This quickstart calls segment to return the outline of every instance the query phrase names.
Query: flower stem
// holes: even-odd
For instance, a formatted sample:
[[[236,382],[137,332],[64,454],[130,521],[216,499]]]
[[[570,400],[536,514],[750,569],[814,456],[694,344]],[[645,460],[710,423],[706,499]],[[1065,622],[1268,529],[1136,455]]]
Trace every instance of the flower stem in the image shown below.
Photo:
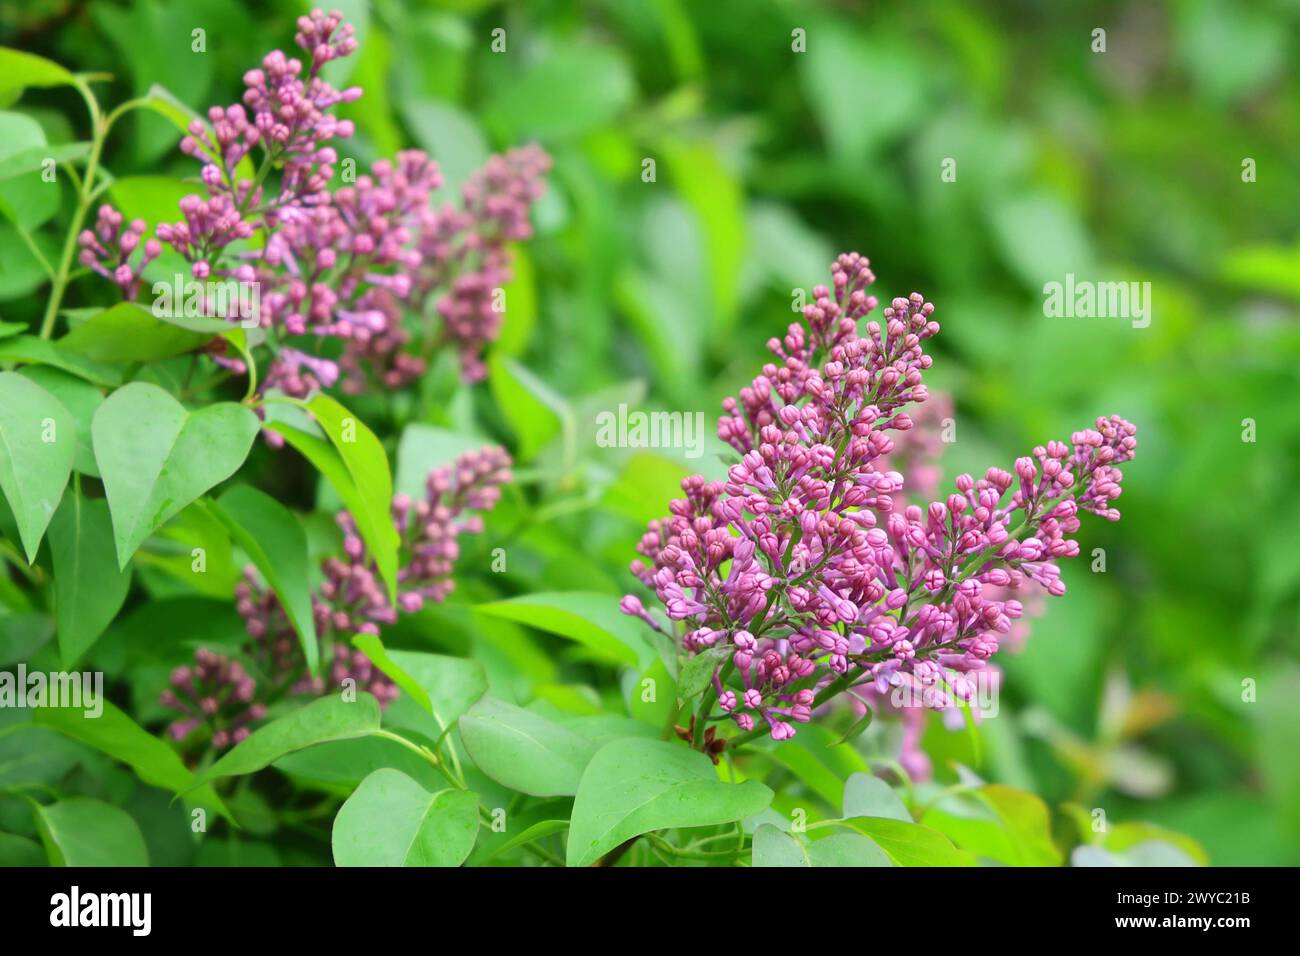
[[[51,338],[68,281],[76,250],[78,237],[95,195],[94,182],[109,124],[103,119],[97,100],[84,79],[78,75],[74,80],[74,85],[87,104],[91,120],[91,147],[84,176],[80,181],[77,200],[58,266],[52,278],[52,286],[40,330],[40,337],[45,340]]]

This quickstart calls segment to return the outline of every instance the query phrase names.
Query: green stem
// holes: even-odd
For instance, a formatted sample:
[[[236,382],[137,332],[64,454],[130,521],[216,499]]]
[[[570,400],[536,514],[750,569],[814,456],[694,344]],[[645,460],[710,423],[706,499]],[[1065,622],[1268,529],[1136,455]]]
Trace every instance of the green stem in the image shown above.
[[[108,124],[102,117],[98,103],[86,82],[80,77],[74,77],[74,85],[85,101],[90,112],[92,145],[87,161],[86,171],[79,185],[78,197],[57,269],[53,276],[50,294],[40,329],[40,337],[45,340],[52,337],[59,310],[69,279],[69,275],[76,252],[78,237],[84,224],[87,213],[94,200],[94,179],[108,130]],[[115,119],[120,113],[120,108],[112,115]]]

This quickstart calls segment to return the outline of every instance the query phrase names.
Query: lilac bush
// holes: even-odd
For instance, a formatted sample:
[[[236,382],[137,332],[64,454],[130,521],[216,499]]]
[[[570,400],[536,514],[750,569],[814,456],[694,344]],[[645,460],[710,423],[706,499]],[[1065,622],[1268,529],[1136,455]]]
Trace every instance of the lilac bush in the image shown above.
[[[879,321],[867,319],[878,303],[867,290],[875,281],[868,259],[851,252],[832,265],[832,285],[816,287],[802,320],[767,345],[776,359],[724,406],[717,433],[741,455],[723,482],[688,477],[669,517],[650,523],[631,571],[655,592],[687,654],[724,648],[701,713],[707,717],[714,699],[742,731],[786,739],[824,703],[849,688],[866,685],[880,695],[899,687],[914,700],[940,710],[973,696],[972,675],[986,668],[1025,610],[1020,595],[1037,589],[1056,597],[1066,592],[1057,561],[1077,555],[1081,511],[1117,521],[1122,465],[1134,455],[1136,426],[1117,416],[1103,417],[1065,442],[1053,441],[1016,460],[1012,472],[991,466],[982,477],[958,475],[953,492],[927,505],[901,505],[906,479],[889,461],[916,422],[907,410],[930,398],[922,375],[933,363],[923,344],[940,331],[933,306],[918,294],[892,300]],[[627,597],[622,608],[663,629],[635,595]]]

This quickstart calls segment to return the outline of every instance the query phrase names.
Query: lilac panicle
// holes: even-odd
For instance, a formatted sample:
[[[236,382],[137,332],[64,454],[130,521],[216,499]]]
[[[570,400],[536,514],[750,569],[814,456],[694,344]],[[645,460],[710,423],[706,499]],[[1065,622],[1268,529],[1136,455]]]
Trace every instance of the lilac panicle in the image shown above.
[[[427,603],[442,603],[453,589],[452,571],[459,556],[459,536],[483,531],[482,514],[493,509],[499,500],[501,486],[510,481],[511,460],[503,448],[491,447],[463,454],[451,465],[433,469],[427,477],[424,497],[414,501],[402,494],[394,497],[391,513],[401,541],[397,604],[391,604],[374,561],[368,555],[351,516],[345,512],[337,517],[344,534],[342,556],[328,557],[322,564],[324,579],[312,596],[314,623],[327,667],[327,679],[308,675],[298,637],[274,592],[260,582],[255,568],[248,567],[236,589],[236,607],[250,637],[242,652],[260,677],[257,681],[239,665],[202,649],[196,667],[178,669],[161,702],[185,715],[173,724],[173,732],[180,740],[211,717],[224,715],[222,746],[239,741],[238,730],[265,713],[265,704],[288,694],[321,694],[349,679],[386,705],[398,695],[396,685],[348,642],[355,634],[380,634],[383,627],[396,622],[400,613],[416,613]],[[240,702],[239,719],[201,704],[208,698]]]
[[[315,11],[298,19],[295,40],[302,58],[274,50],[245,75],[242,102],[209,110],[207,123],[196,119],[180,143],[182,151],[203,163],[200,176],[208,195],[188,195],[180,202],[181,221],[157,225],[157,238],[183,256],[194,279],[256,284],[260,291],[258,320],[280,347],[259,384],[297,397],[338,382],[353,394],[369,387],[397,389],[423,374],[431,351],[442,344],[457,349],[467,381],[483,377],[482,350],[498,336],[502,317],[495,292],[511,279],[508,243],[530,236],[529,211],[540,196],[550,157],[534,146],[492,157],[462,188],[460,204],[433,208],[433,194],[444,184],[436,163],[416,149],[373,164],[369,173],[331,192],[339,157],[338,144],[354,135],[353,123],[335,116],[334,107],[361,97],[359,86],[337,91],[320,74],[325,64],[353,53],[358,43],[340,14]],[[104,206],[97,229],[82,233],[82,262],[116,282],[130,299],[138,295],[138,273],[161,251],[158,241],[150,239],[142,262],[130,266],[126,259],[146,227],[134,222],[119,244],[120,214]],[[326,338],[342,340],[339,360],[319,356],[318,342]],[[435,336],[424,315],[440,315],[443,329]],[[407,315],[421,318],[407,328]]]
[[[197,651],[194,665],[176,668],[171,674],[169,686],[161,695],[161,703],[183,715],[169,725],[169,731],[176,741],[183,741],[202,726],[211,730],[211,744],[216,749],[222,749],[240,742],[250,734],[249,724],[262,719],[266,711],[265,705],[255,700],[256,682],[239,663],[205,649]]]
[[[123,229],[124,216],[119,212],[106,204],[99,207],[94,229],[85,229],[78,235],[79,263],[117,284],[128,301],[135,301],[139,295],[140,276],[144,269],[161,254],[161,244],[155,239],[139,242],[148,227],[143,220],[135,219]],[[140,254],[132,265],[131,258],[138,250]]]
[[[775,357],[737,398],[726,400],[717,433],[741,455],[724,482],[688,477],[669,517],[652,523],[637,549],[650,562],[635,561],[631,569],[655,594],[679,629],[686,652],[721,646],[731,651],[729,665],[713,678],[720,705],[744,731],[762,723],[777,740],[791,736],[826,694],[861,683],[881,694],[901,686],[939,710],[973,695],[972,673],[984,669],[1025,609],[1017,596],[1032,583],[1052,597],[1065,593],[1057,560],[1077,555],[1081,510],[1117,521],[1122,463],[1134,457],[1136,427],[1115,415],[1073,434],[1069,443],[1054,441],[1017,460],[1013,472],[991,467],[981,478],[959,474],[953,492],[924,506],[904,503],[905,478],[890,461],[915,421],[906,409],[929,399],[922,373],[933,364],[923,344],[940,330],[932,305],[918,294],[892,300],[879,320],[864,321],[878,303],[866,290],[875,281],[868,260],[855,253],[841,256],[832,266],[832,286],[818,286],[802,320],[768,345]],[[626,600],[624,610],[655,623],[639,601]]]

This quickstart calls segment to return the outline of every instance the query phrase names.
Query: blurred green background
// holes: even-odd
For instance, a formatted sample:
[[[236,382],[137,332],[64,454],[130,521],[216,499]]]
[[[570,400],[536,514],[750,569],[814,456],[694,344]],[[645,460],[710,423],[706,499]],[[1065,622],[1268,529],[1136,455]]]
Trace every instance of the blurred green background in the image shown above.
[[[555,156],[550,189],[535,217],[539,236],[522,248],[489,384],[457,389],[431,412],[431,442],[483,435],[505,441],[520,461],[520,485],[491,521],[484,548],[508,542],[509,573],[462,586],[452,605],[430,612],[441,643],[476,655],[517,694],[574,709],[610,690],[610,673],[518,626],[467,613],[465,603],[497,593],[580,589],[618,595],[633,584],[626,568],[644,521],[661,514],[686,468],[720,474],[719,445],[697,461],[596,446],[595,415],[627,401],[634,407],[704,412],[710,433],[720,399],[748,382],[790,320],[792,291],[825,281],[833,254],[855,249],[871,257],[881,297],[924,291],[943,325],[930,387],[955,396],[957,429],[944,474],[1008,464],[1027,449],[1116,411],[1139,424],[1140,456],[1126,470],[1122,523],[1084,522],[1081,558],[1063,569],[1070,592],[1037,621],[1022,653],[1003,659],[1008,676],[1000,716],[981,725],[980,749],[934,722],[926,741],[942,776],[959,760],[987,776],[1121,819],[1145,819],[1195,836],[1216,864],[1300,864],[1300,400],[1300,78],[1299,1],[800,3],[765,0],[600,0],[592,3],[356,0],[335,4],[357,24],[362,48],[332,79],[365,86],[351,149],[361,164],[413,144],[434,154],[454,187],[492,151],[533,139]],[[0,42],[113,76],[110,103],[162,84],[197,110],[236,99],[241,75],[269,48],[289,45],[300,4],[186,0],[82,3],[34,0],[0,4]],[[1042,285],[1072,274],[1152,283],[1152,323],[1044,317]],[[106,160],[115,173],[196,173],[163,120],[136,113],[114,137]],[[20,320],[39,308],[21,248],[0,234],[0,312]],[[54,92],[23,101],[57,143],[83,124],[75,103]],[[193,29],[206,30],[207,54],[191,53]],[[1093,548],[1105,549],[1105,573],[1090,569]]]

